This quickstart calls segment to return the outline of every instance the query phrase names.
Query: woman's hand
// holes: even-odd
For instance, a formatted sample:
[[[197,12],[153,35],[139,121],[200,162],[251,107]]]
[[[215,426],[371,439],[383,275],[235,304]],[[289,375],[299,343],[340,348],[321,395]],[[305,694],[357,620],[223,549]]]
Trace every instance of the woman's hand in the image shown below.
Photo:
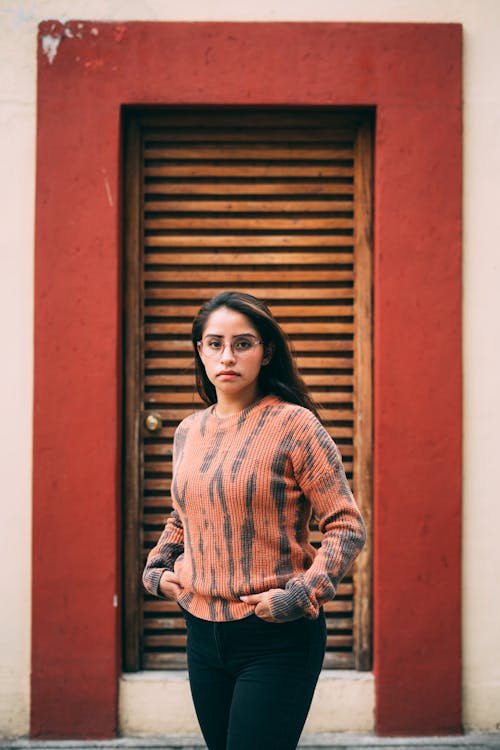
[[[178,576],[173,571],[164,571],[161,576],[159,584],[159,592],[168,599],[176,601],[180,595],[183,589],[182,588]]]
[[[254,614],[258,617],[268,622],[281,622],[280,620],[276,620],[271,613],[270,600],[273,592],[282,591],[281,589],[273,589],[258,594],[254,594],[240,597],[240,599],[246,603],[254,606]]]

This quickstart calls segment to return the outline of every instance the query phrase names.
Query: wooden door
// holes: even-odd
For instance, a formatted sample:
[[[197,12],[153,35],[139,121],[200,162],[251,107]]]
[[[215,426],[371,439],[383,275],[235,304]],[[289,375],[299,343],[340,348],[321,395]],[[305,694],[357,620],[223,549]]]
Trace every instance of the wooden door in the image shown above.
[[[211,109],[128,112],[125,118],[125,277],[124,310],[125,343],[124,530],[124,665],[127,670],[185,667],[185,627],[177,605],[144,594],[140,578],[146,555],[159,536],[170,508],[171,450],[175,427],[184,416],[203,406],[195,393],[193,357],[190,342],[190,323],[201,304],[217,292],[231,288],[248,292],[265,300],[291,340],[302,373],[321,409],[322,420],[342,452],[347,473],[370,532],[371,526],[372,390],[371,357],[372,298],[371,257],[372,113],[327,109]],[[370,588],[371,534],[353,570],[340,585],[336,599],[327,606],[328,643],[324,667],[370,669]],[[318,545],[320,533],[313,527],[313,538]]]

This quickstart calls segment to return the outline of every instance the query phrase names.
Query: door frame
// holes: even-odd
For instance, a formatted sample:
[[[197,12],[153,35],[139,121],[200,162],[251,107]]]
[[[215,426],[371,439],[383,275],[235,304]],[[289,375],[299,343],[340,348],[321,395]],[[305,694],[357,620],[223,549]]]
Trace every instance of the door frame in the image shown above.
[[[433,734],[461,732],[461,582],[462,374],[461,361],[462,67],[462,30],[460,24],[352,23],[112,23],[48,20],[39,24],[38,57],[36,222],[35,233],[35,377],[34,400],[31,734],[37,737],[108,737],[116,735],[120,641],[121,360],[121,110],[124,105],[325,105],[376,107],[374,265],[374,668],[376,687],[376,730],[381,734]]]

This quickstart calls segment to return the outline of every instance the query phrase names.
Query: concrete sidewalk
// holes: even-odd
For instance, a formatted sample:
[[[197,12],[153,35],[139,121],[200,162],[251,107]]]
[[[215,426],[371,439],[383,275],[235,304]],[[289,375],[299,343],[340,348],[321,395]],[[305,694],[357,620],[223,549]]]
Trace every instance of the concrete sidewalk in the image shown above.
[[[457,748],[465,748],[469,750],[489,750],[500,747],[500,734],[472,733],[459,736],[399,738],[376,737],[372,735],[354,735],[341,733],[329,734],[303,735],[298,747],[310,750],[366,750],[370,748],[377,750],[449,750]],[[15,740],[0,740],[0,750],[207,750],[203,740],[198,736],[171,736],[155,738],[137,738],[131,737],[102,741],[78,741],[74,740],[56,741],[47,741],[23,739]]]

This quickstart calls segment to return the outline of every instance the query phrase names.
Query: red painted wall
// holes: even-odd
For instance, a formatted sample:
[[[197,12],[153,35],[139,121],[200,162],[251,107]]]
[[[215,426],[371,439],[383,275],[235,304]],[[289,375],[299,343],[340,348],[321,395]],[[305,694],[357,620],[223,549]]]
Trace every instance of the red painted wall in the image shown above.
[[[93,738],[114,736],[117,723],[117,682],[120,669],[118,614],[113,599],[119,588],[120,468],[120,287],[121,283],[120,108],[123,104],[376,105],[375,256],[374,668],[376,679],[376,723],[379,734],[435,734],[461,731],[460,603],[461,443],[461,28],[457,25],[413,24],[189,24],[44,22],[40,25],[37,159],[33,585],[32,736],[50,738]],[[56,50],[52,61],[46,53],[48,41]]]

